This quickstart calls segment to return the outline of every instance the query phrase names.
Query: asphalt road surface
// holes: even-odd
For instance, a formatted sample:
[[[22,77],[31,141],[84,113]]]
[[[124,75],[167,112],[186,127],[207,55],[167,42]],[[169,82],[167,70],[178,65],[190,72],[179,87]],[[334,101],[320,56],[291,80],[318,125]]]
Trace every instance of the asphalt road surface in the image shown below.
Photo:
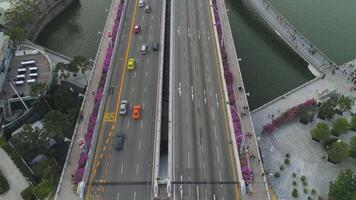
[[[93,168],[88,186],[87,187],[86,199],[113,199],[117,200],[136,199],[150,199],[151,193],[152,167],[154,141],[155,115],[157,92],[157,86],[159,55],[159,51],[154,51],[150,48],[147,54],[143,55],[140,50],[142,44],[150,44],[160,41],[161,13],[162,2],[159,0],[146,0],[146,4],[151,5],[151,13],[145,13],[144,8],[138,8],[137,1],[127,1],[128,4],[125,21],[123,21],[123,30],[119,46],[115,56],[114,67],[110,82],[111,88],[106,103],[104,119],[102,124],[98,141],[98,145],[94,159]],[[118,133],[125,135],[126,140],[123,151],[115,151],[115,138]],[[125,116],[119,116],[118,109],[120,100],[128,100],[130,107],[128,114]],[[131,118],[132,105],[141,105],[141,119],[136,121]],[[127,71],[127,63],[129,58],[134,58],[136,62],[136,66],[134,71]],[[140,24],[142,28],[141,33],[137,34],[133,33],[133,28],[135,24]]]
[[[216,50],[209,4],[208,0],[182,0],[173,2],[173,36],[171,45],[173,45],[173,55],[171,55],[173,66],[173,112],[172,116],[173,132],[173,193],[174,199],[238,199],[238,185],[233,183],[237,180],[234,161],[232,155],[232,144],[229,136],[225,101],[222,96],[222,86]]]

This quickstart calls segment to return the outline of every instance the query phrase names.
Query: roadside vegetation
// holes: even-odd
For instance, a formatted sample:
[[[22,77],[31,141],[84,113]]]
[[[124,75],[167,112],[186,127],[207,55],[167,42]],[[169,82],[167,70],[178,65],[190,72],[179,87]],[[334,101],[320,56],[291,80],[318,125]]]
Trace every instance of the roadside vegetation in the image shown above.
[[[0,195],[8,191],[10,188],[9,184],[7,180],[1,171],[0,172]]]

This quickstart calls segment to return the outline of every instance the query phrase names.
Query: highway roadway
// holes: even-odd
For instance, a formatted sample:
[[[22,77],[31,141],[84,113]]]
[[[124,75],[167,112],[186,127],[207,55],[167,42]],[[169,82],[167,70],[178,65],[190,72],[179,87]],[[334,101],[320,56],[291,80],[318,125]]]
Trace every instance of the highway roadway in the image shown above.
[[[159,53],[163,48],[156,52],[150,49],[146,55],[141,54],[140,48],[143,43],[160,42],[161,12],[162,2],[159,0],[145,0],[152,8],[151,13],[145,13],[143,8],[138,8],[137,4],[137,0],[132,1],[126,1],[127,5],[126,17],[123,23],[123,29],[120,41],[114,62],[114,69],[111,77],[109,93],[105,104],[105,115],[100,129],[98,143],[91,173],[87,187],[85,199],[113,199],[117,200],[136,199],[141,200],[150,199],[151,193],[152,167],[154,142],[155,116],[157,92]],[[118,109],[120,100],[128,100],[130,104],[130,109],[133,105],[140,104],[142,108],[140,120],[134,121],[131,116],[131,109],[126,116],[118,116]],[[121,152],[114,149],[115,142],[115,137],[118,132],[123,133],[126,138],[124,149]],[[136,66],[134,71],[127,71],[127,63],[130,58],[136,59]],[[140,24],[142,28],[141,33],[137,34],[133,33],[133,28],[135,24]]]
[[[239,199],[238,185],[233,183],[237,180],[232,148],[226,111],[226,102],[223,98],[222,81],[219,68],[209,4],[208,0],[182,0],[173,2],[172,17],[173,29],[171,42],[173,46],[171,54],[173,75],[172,98],[173,109],[172,113],[173,149],[173,193],[174,199],[230,199]]]

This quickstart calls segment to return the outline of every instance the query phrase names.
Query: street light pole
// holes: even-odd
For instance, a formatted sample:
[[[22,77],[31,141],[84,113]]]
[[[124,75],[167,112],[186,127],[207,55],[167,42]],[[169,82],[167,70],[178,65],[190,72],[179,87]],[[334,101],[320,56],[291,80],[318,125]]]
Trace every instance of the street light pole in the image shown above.
[[[226,104],[228,104],[232,110],[234,110],[238,117],[239,118],[241,127],[242,135],[238,136],[239,137],[237,138],[242,137],[242,139],[240,147],[240,153],[241,153],[245,144],[245,140],[244,131],[245,133],[244,127],[241,116],[240,115],[237,110],[231,103],[227,101]]]

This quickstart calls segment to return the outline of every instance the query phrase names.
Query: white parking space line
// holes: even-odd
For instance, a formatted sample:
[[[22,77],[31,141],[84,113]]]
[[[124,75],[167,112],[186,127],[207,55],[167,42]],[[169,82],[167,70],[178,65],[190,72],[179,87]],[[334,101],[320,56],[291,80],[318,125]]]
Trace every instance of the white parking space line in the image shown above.
[[[199,197],[199,186],[196,186],[196,188],[197,200],[201,199]]]
[[[188,162],[187,163],[189,169],[190,167],[190,161],[189,150],[187,153],[187,160]]]
[[[120,173],[123,174],[123,170],[124,166],[123,163],[121,167]]]

